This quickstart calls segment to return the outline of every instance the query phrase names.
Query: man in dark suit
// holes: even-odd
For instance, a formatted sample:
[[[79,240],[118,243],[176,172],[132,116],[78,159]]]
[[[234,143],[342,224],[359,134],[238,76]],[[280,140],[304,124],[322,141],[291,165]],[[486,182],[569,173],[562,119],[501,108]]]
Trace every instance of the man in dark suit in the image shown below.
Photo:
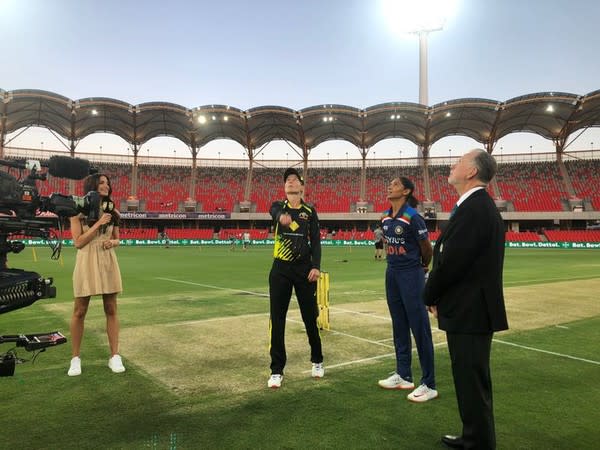
[[[493,332],[508,329],[503,295],[504,227],[503,221],[492,199],[486,191],[486,187],[496,173],[497,165],[493,157],[484,150],[476,149],[465,154],[451,169],[448,181],[456,190],[460,196],[447,225],[435,245],[433,266],[424,293],[424,300],[430,312],[438,318],[439,328],[446,332],[459,411],[463,425],[462,434],[458,436],[444,435],[441,441],[449,447],[471,449],[492,449],[496,448],[490,368],[490,355]]]

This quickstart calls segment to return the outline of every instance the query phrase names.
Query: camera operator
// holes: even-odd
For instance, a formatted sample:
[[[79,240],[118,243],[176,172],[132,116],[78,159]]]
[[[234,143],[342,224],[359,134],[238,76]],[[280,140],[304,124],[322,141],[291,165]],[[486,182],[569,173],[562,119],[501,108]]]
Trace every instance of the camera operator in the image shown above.
[[[80,214],[70,218],[72,236],[74,244],[77,249],[76,261],[73,275],[74,301],[74,308],[70,324],[72,351],[72,358],[68,372],[68,376],[76,376],[81,374],[80,350],[84,328],[84,322],[91,296],[102,295],[106,322],[106,328],[111,354],[107,366],[115,373],[120,373],[125,371],[119,352],[119,323],[117,315],[117,296],[122,290],[122,283],[119,265],[114,248],[119,245],[119,221],[120,215],[110,197],[112,190],[109,178],[103,174],[97,173],[84,178],[84,192],[97,191],[100,195],[100,215],[97,221],[89,220],[89,216],[97,216],[90,211],[89,215]]]

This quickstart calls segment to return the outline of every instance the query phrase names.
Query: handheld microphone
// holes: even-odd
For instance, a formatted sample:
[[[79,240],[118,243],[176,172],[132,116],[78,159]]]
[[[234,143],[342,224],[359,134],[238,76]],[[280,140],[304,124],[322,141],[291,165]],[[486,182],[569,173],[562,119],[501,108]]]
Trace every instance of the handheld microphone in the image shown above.
[[[51,176],[76,180],[81,180],[90,174],[90,164],[88,160],[63,156],[53,155],[55,156],[50,157],[48,164],[48,170]]]

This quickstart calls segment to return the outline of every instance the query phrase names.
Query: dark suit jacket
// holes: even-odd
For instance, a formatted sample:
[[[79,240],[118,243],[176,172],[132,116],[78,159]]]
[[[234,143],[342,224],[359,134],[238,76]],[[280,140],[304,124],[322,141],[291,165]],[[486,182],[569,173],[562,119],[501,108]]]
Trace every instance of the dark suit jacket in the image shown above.
[[[503,267],[505,234],[503,221],[493,201],[484,188],[473,193],[459,206],[435,244],[432,269],[424,291],[424,300],[426,305],[437,305],[439,328],[448,332],[459,333],[490,333],[508,328],[503,293]]]

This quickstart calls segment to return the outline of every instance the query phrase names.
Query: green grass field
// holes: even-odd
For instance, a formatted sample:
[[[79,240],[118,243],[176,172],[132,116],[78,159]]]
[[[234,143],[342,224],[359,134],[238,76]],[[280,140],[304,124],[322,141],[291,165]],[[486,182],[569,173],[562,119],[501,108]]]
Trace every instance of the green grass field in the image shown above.
[[[290,309],[286,334],[288,361],[283,388],[274,392],[265,386],[269,375],[267,278],[271,262],[271,247],[255,247],[246,252],[221,247],[143,248],[118,248],[125,290],[118,300],[121,325],[121,351],[127,372],[114,375],[106,366],[109,355],[100,298],[91,300],[82,350],[83,375],[73,378],[66,376],[70,355],[70,343],[43,352],[35,362],[18,365],[14,377],[0,378],[0,449],[165,449],[235,448],[294,449],[314,448],[409,449],[441,449],[440,435],[461,432],[444,334],[434,329],[438,399],[421,405],[406,401],[406,392],[380,390],[376,381],[394,370],[391,326],[383,289],[384,262],[374,261],[372,248],[324,248],[323,269],[330,273],[331,331],[322,331],[326,371],[324,380],[311,380],[308,345],[295,301]],[[511,330],[495,335],[492,358],[498,449],[589,449],[598,447],[600,356],[600,250],[508,250],[505,268],[505,292]],[[58,330],[67,336],[72,303],[71,279],[75,250],[63,249],[62,263],[50,260],[48,249],[29,249],[10,257],[10,266],[31,270],[53,277],[58,291],[57,299],[42,300],[29,307],[0,316],[0,335]],[[418,380],[421,371],[415,354],[412,373]],[[18,348],[18,357],[31,358],[32,354]],[[11,349],[9,344],[2,344],[0,353]]]

